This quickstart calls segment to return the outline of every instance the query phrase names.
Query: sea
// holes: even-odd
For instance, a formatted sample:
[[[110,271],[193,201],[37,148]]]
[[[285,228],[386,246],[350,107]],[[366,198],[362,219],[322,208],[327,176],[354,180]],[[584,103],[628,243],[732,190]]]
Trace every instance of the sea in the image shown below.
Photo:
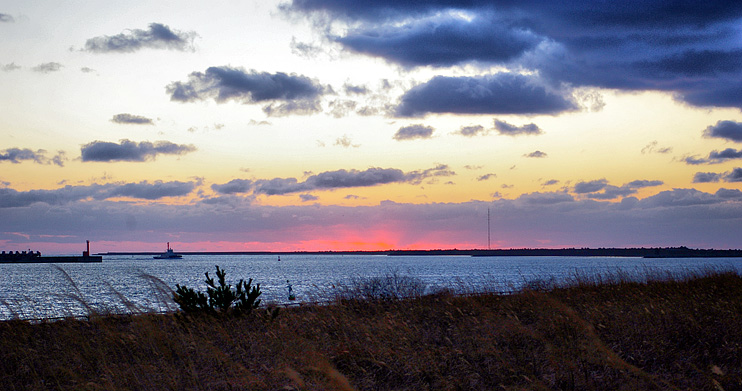
[[[742,272],[742,258],[676,258],[507,256],[503,257],[439,256],[399,256],[351,254],[282,254],[278,255],[184,255],[182,259],[155,259],[151,256],[135,255],[103,256],[103,263],[33,264],[0,264],[0,319],[55,319],[67,317],[84,317],[94,313],[164,312],[177,310],[177,306],[172,300],[172,293],[178,285],[205,291],[205,272],[214,278],[217,265],[226,272],[226,281],[234,285],[241,279],[260,285],[262,304],[291,305],[327,302],[342,292],[372,279],[393,279],[411,281],[426,294],[444,290],[460,293],[495,292],[506,294],[528,287],[544,287],[572,283],[579,280],[598,281],[616,278],[644,281],[649,278],[681,277],[710,270]],[[289,300],[289,288],[296,300]]]

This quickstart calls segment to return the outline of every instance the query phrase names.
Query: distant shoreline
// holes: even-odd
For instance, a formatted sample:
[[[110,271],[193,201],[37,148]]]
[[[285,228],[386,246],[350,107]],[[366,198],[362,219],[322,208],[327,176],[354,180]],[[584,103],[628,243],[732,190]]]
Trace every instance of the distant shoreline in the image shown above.
[[[450,249],[416,250],[357,251],[296,251],[292,252],[270,251],[215,252],[211,251],[195,252],[177,252],[182,255],[289,255],[293,254],[302,255],[375,255],[398,256],[438,256],[442,255],[477,256],[559,256],[582,257],[601,256],[659,258],[699,258],[722,257],[742,257],[742,250],[738,249],[721,250],[717,249],[692,249],[685,247],[665,247],[663,248],[576,248],[554,249],[527,248],[517,249]],[[105,252],[95,254],[103,256],[126,255],[158,255],[162,252]]]

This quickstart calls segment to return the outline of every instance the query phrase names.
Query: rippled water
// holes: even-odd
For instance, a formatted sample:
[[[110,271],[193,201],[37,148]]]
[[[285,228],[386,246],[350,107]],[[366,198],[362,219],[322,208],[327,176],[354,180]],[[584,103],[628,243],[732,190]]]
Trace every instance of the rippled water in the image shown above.
[[[502,291],[517,289],[527,282],[537,280],[567,281],[577,276],[586,277],[623,272],[640,279],[648,274],[667,273],[679,274],[711,268],[733,269],[742,273],[742,258],[696,258],[652,259],[617,257],[500,257],[329,255],[290,255],[281,256],[280,262],[275,255],[246,256],[224,255],[189,255],[173,260],[156,260],[149,256],[105,256],[101,264],[0,264],[0,319],[17,318],[44,318],[87,314],[86,305],[100,311],[123,312],[134,305],[143,309],[161,311],[175,308],[168,298],[177,284],[204,290],[204,272],[213,276],[217,264],[227,272],[227,280],[234,284],[240,279],[251,278],[261,285],[263,302],[285,303],[287,296],[287,279],[291,284],[299,301],[320,300],[339,285],[348,284],[355,279],[395,274],[417,278],[432,290],[439,287],[454,289]]]

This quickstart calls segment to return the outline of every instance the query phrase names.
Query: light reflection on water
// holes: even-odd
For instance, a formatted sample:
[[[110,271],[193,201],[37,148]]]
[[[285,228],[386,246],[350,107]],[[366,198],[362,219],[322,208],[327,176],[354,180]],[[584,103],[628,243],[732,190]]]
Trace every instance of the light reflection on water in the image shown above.
[[[287,295],[286,280],[290,281],[299,301],[321,300],[337,285],[348,284],[354,279],[395,274],[419,278],[430,290],[438,288],[501,291],[513,290],[532,280],[568,281],[576,276],[586,277],[624,272],[640,279],[650,273],[672,273],[676,275],[711,268],[742,271],[742,258],[696,258],[652,259],[617,257],[483,257],[449,256],[317,255],[288,255],[278,260],[276,255],[186,255],[182,259],[155,260],[148,256],[105,256],[101,264],[0,264],[0,320],[16,316],[23,318],[42,318],[85,315],[87,305],[99,311],[126,312],[131,303],[142,309],[160,311],[177,308],[169,301],[170,291],[178,284],[205,291],[204,272],[214,276],[216,264],[226,271],[227,280],[234,284],[240,279],[251,279],[261,285],[263,302],[285,303]],[[157,289],[157,279],[166,285]]]

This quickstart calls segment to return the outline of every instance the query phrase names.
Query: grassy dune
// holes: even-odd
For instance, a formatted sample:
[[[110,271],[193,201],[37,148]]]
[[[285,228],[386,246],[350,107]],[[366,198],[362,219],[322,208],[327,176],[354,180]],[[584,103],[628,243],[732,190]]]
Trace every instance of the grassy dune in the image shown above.
[[[641,283],[623,281],[619,278],[575,282],[570,286],[505,296],[495,295],[456,296],[444,293],[405,299],[340,299],[329,305],[282,309],[274,319],[261,309],[243,317],[163,315],[105,316],[74,320],[34,323],[23,321],[0,321],[0,390],[66,389],[101,390],[175,389],[179,390],[615,390],[742,390],[742,278],[737,273],[716,271],[683,278],[669,278]]]

